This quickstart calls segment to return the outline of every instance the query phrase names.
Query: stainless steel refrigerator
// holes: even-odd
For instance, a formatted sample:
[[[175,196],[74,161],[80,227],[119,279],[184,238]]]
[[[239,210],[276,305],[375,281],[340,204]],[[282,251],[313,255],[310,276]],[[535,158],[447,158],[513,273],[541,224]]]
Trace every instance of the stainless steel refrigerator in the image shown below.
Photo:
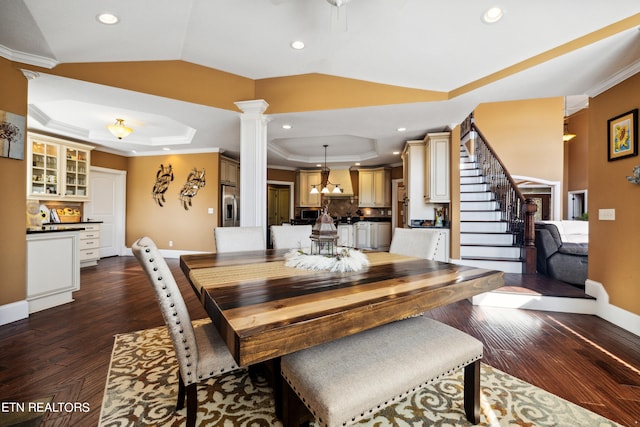
[[[228,185],[221,185],[221,201],[222,227],[236,227],[240,225],[239,218],[240,213],[239,210],[239,191],[236,186]]]

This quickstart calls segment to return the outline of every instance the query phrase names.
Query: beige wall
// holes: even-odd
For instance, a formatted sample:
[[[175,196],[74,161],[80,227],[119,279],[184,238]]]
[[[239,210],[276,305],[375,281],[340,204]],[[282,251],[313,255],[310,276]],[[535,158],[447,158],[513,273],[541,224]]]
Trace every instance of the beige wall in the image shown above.
[[[640,222],[638,213],[640,208],[640,186],[629,183],[625,177],[632,174],[632,168],[640,163],[640,157],[631,157],[609,162],[607,158],[607,120],[629,111],[640,107],[640,73],[590,100],[589,113],[589,148],[588,152],[589,182],[588,202],[590,235],[589,240],[589,278],[603,284],[610,297],[610,303],[640,316],[640,264],[637,259],[640,246]],[[615,221],[598,221],[598,209],[615,209]]]
[[[583,190],[588,188],[588,169],[589,125],[589,116],[588,109],[583,109],[570,117],[568,121],[568,127],[570,132],[575,134],[576,137],[565,143],[567,150],[567,160],[568,158],[567,173],[568,177],[566,187],[567,191],[576,191]]]
[[[93,150],[91,154],[91,165],[94,166],[118,170],[122,170],[126,171],[128,168],[128,157],[123,156],[104,152],[103,151]]]
[[[588,109],[583,109],[568,118],[568,131],[576,135],[573,139],[564,143],[564,160],[565,170],[563,184],[564,191],[563,198],[563,210],[564,214],[563,219],[568,219],[568,206],[569,202],[568,191],[577,191],[588,190],[588,150],[589,146]]]
[[[279,169],[267,168],[267,180],[287,182],[296,182],[296,171],[290,170]]]
[[[564,149],[562,140],[563,128],[563,98],[552,98],[480,104],[474,111],[474,116],[478,127],[497,153],[511,174],[563,182],[563,153]]]
[[[0,234],[0,272],[2,272],[2,283],[0,287],[0,306],[26,299],[26,238],[25,234],[26,222],[26,161],[0,157],[0,198],[3,202],[0,217],[2,230]],[[27,80],[13,63],[0,57],[0,110],[24,116],[27,116]],[[25,145],[25,157],[27,150]]]
[[[125,244],[129,247],[138,238],[146,235],[152,238],[161,249],[204,251],[214,251],[213,228],[218,225],[219,203],[219,154],[215,153],[199,154],[135,157],[129,159],[129,167],[127,175],[127,220]],[[193,199],[190,210],[185,210],[178,196],[190,172],[194,167],[200,170],[204,168],[206,172],[206,184]],[[152,196],[152,191],[156,178],[156,174],[161,164],[166,166],[170,164],[173,170],[174,179],[165,194],[166,201],[163,207],[158,206]],[[214,208],[214,215],[207,214],[207,208]],[[169,248],[169,241],[173,241],[173,247]]]

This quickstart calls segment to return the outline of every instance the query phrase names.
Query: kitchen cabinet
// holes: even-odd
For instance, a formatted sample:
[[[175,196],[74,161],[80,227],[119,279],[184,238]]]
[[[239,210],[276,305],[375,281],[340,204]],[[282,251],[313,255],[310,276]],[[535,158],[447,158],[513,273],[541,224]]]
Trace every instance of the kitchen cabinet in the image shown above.
[[[79,225],[85,229],[80,232],[79,240],[80,248],[80,264],[81,268],[96,265],[100,257],[99,255],[100,249],[100,224],[94,223],[83,223]]]
[[[391,172],[389,168],[375,168],[373,169],[358,169],[359,183],[359,199],[358,203],[359,207],[391,207]]]
[[[450,203],[450,158],[449,154],[450,148],[450,132],[429,133],[425,138],[424,155],[424,201],[427,203]]]
[[[371,232],[371,245],[372,249],[382,251],[388,251],[390,246],[391,238],[391,222],[380,222],[378,223],[372,223]]]
[[[383,251],[388,251],[391,240],[391,222],[380,222],[360,221],[355,224],[355,228],[356,248],[363,249],[367,249]]]
[[[27,234],[27,300],[30,313],[36,312],[73,301],[72,292],[79,290],[80,286],[80,268],[79,231],[56,231]]]
[[[74,147],[64,146],[64,165],[65,177],[63,185],[64,189],[63,193],[65,197],[87,197],[89,161],[89,151]]]
[[[239,186],[239,163],[234,160],[224,157],[220,157],[220,184]]]
[[[85,201],[89,199],[90,152],[93,148],[86,145],[51,137],[28,133],[27,157],[30,165],[27,169],[27,197],[31,199],[50,200]]]
[[[321,170],[299,170],[297,174],[297,194],[298,196],[297,201],[299,207],[321,207],[321,194],[310,194],[313,185],[318,185],[318,190],[321,183]]]
[[[366,221],[360,221],[355,224],[355,247],[359,249],[369,249],[371,245],[370,246],[371,223]]]
[[[350,224],[338,224],[337,228],[338,234],[338,245],[342,247],[355,247],[355,230],[354,225]]]

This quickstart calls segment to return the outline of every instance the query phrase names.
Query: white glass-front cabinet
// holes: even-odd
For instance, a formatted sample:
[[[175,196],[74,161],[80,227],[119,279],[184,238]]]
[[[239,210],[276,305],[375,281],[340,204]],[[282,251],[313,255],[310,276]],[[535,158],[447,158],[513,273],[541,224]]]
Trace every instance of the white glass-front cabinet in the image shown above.
[[[42,141],[30,140],[28,150],[31,161],[31,165],[28,169],[28,195],[40,197],[47,196],[59,196],[59,153],[60,145],[49,143]]]
[[[89,182],[90,152],[92,147],[86,145],[60,139],[30,133],[28,137],[28,157],[30,164],[27,173],[27,194],[28,198],[56,200],[76,200],[80,201],[87,200],[89,196]]]
[[[87,187],[88,184],[87,175],[89,167],[88,161],[89,151],[76,148],[64,147],[65,153],[65,166],[64,197],[84,197],[88,196]]]

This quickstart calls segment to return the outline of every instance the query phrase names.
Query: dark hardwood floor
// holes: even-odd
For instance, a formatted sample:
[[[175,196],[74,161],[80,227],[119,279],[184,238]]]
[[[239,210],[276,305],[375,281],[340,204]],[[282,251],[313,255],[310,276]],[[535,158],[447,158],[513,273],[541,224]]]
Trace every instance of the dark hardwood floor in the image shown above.
[[[95,426],[98,421],[114,334],[164,325],[151,289],[133,257],[116,257],[100,260],[98,266],[82,270],[81,290],[75,293],[73,303],[36,313],[26,319],[0,327],[0,402],[28,402],[40,398],[53,396],[54,402],[87,402],[90,408],[89,412],[49,413],[42,424],[48,426]],[[485,345],[484,362],[626,426],[640,425],[640,338],[595,316],[473,306],[467,300],[428,312],[428,316],[458,328],[482,340]],[[543,278],[534,279],[508,274],[506,292],[555,292],[553,284]],[[177,260],[168,260],[185,298],[193,319],[207,317],[179,268]],[[585,297],[582,291],[569,288],[562,292],[577,293],[566,297]],[[0,411],[0,426],[3,415]]]

